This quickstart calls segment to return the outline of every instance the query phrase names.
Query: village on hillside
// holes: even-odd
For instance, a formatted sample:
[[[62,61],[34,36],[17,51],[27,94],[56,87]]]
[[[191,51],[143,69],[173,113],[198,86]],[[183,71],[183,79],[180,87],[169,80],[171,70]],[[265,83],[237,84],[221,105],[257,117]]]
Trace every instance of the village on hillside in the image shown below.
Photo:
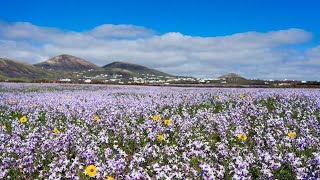
[[[238,86],[249,87],[280,87],[303,86],[316,86],[320,85],[320,82],[314,81],[309,81],[283,80],[268,80],[246,79],[233,73],[230,73],[226,75],[215,78],[197,78],[193,77],[171,76],[157,76],[153,74],[141,74],[140,77],[133,77],[127,78],[120,74],[109,75],[107,74],[101,74],[93,76],[86,76],[85,70],[81,72],[74,72],[75,77],[71,78],[62,78],[56,81],[60,83],[76,83],[99,84],[124,84],[147,85],[166,85],[189,86],[200,86],[207,87],[205,86],[228,87]],[[235,76],[228,77],[231,74]],[[93,71],[90,69],[86,71]]]

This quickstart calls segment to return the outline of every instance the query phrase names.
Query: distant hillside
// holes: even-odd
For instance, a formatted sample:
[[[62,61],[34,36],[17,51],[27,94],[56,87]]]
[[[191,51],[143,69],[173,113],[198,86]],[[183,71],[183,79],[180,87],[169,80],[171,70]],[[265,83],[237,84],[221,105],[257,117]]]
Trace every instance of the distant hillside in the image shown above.
[[[153,69],[145,67],[140,65],[123,62],[113,62],[102,67],[103,69],[108,71],[112,73],[119,74],[123,74],[126,76],[140,76],[143,74],[147,75],[162,76],[171,76],[172,78],[172,75]]]
[[[235,73],[229,73],[224,75],[219,77],[218,79],[225,80],[230,80],[234,81],[239,80],[246,80],[246,79]]]
[[[45,71],[40,68],[36,67],[35,67],[32,65],[27,64],[4,58],[0,58],[0,76],[7,79],[17,78],[34,79],[35,79],[41,76],[48,76],[49,74]]]
[[[99,67],[92,63],[83,59],[73,56],[64,54],[49,59],[43,62],[33,65],[31,65],[7,59],[0,59],[0,80],[9,79],[33,80],[38,79],[56,80],[68,78],[75,80],[86,79],[90,78],[93,79],[102,79],[118,77],[124,78],[126,79],[134,77],[147,77],[154,76],[156,77],[161,76],[165,77],[167,76],[172,77],[176,77],[157,70],[148,68],[144,66],[122,62],[114,62],[106,65],[102,67]]]
[[[62,55],[56,56],[45,61],[34,65],[34,66],[41,67],[41,68],[53,71],[65,71],[63,72],[70,71],[79,71],[83,70],[94,69],[99,68],[96,65],[86,60],[71,55],[63,54]]]

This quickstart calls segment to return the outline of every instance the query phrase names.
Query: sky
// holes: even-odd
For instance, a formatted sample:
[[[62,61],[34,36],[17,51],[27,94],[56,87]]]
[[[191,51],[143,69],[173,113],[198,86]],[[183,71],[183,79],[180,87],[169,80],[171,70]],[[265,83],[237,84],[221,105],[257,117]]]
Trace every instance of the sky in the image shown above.
[[[200,0],[195,1],[187,0],[134,0],[101,1],[95,0],[86,1],[82,0],[0,0],[0,57],[12,59],[34,64],[60,54],[69,54],[83,58],[101,66],[116,61],[122,61],[139,64],[160,70],[170,74],[209,78],[215,78],[226,73],[232,72],[237,73],[247,78],[274,79],[320,80],[320,22],[320,1],[314,0],[222,0],[218,1]]]

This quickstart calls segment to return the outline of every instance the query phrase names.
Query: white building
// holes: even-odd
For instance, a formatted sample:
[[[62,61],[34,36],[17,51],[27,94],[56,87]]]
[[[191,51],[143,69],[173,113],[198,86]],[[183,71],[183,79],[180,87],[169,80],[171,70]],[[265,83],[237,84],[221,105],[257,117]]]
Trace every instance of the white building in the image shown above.
[[[67,79],[61,79],[58,81],[63,82],[71,82],[71,79],[65,78]]]

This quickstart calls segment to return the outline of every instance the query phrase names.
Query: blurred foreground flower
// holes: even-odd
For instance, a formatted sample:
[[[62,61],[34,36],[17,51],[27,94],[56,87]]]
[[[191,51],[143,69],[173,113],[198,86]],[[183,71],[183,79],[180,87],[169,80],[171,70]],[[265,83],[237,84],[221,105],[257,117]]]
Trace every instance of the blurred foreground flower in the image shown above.
[[[27,121],[27,120],[26,116],[22,116],[20,119],[21,124],[22,123],[26,123]]]
[[[159,121],[160,119],[160,115],[155,115],[151,118],[155,121]]]
[[[61,132],[56,128],[54,128],[53,133],[55,134],[59,134]]]
[[[242,133],[240,133],[239,135],[238,133],[238,138],[243,141],[245,141],[247,138],[246,134]]]
[[[164,124],[167,125],[171,125],[171,120],[167,119],[169,120],[164,120]]]
[[[158,135],[157,139],[158,137],[158,140],[163,141],[165,139],[164,135]]]
[[[94,118],[95,121],[97,121],[101,118],[97,115],[95,115]]]
[[[95,177],[97,172],[97,169],[95,165],[91,165],[87,166],[87,168],[85,170],[85,174],[91,177]]]
[[[288,134],[288,136],[292,139],[294,139],[296,135],[296,133],[292,131],[291,130]]]

